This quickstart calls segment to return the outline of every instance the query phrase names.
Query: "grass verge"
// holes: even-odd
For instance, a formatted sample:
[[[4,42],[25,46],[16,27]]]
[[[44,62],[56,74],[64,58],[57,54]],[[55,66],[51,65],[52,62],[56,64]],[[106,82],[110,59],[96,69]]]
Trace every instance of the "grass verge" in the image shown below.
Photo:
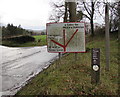
[[[61,61],[57,60],[52,64],[47,69],[43,71],[35,77],[14,96],[19,97],[21,97],[21,95],[30,95],[34,97],[33,95],[118,95],[118,52],[118,42],[116,38],[114,37],[113,36],[110,40],[110,46],[111,44],[110,50],[111,48],[110,55],[110,71],[108,72],[105,71],[105,41],[104,37],[98,36],[95,37],[90,39],[90,40],[86,45],[87,48],[100,48],[101,52],[100,54],[101,60],[100,61],[101,66],[100,83],[97,85],[91,84],[91,51],[89,51],[86,53],[78,53],[78,59],[79,60],[75,61],[75,57],[74,53],[70,53],[70,54],[61,58]]]

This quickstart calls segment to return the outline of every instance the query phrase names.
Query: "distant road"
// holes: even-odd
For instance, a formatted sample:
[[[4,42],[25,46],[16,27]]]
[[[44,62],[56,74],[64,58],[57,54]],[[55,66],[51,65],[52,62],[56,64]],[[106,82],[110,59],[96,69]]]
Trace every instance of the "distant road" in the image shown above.
[[[21,86],[25,84],[29,79],[37,74],[41,71],[49,66],[50,62],[51,61],[57,57],[57,54],[55,53],[49,53],[47,52],[47,48],[46,46],[40,47],[29,47],[15,48],[0,46],[0,50],[2,50],[2,60],[1,59],[0,61],[2,61],[2,70],[2,74],[0,72],[0,76],[2,75],[2,91],[3,95],[13,95],[19,90]]]

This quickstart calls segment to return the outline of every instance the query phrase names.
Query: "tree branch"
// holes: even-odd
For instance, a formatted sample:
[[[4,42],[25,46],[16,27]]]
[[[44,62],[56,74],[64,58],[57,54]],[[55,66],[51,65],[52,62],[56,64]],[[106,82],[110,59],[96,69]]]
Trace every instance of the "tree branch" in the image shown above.
[[[85,14],[83,13],[84,16],[90,20],[91,20],[91,18]]]
[[[91,14],[88,10],[86,6],[85,2],[83,2],[84,6],[84,7],[89,15],[91,16]]]

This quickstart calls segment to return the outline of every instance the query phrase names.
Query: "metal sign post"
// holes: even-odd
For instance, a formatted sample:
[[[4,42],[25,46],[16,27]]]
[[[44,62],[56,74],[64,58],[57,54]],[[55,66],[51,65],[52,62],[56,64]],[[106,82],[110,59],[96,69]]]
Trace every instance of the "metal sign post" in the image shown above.
[[[58,52],[59,60],[59,64],[61,64],[61,55],[63,54],[59,53]]]
[[[92,62],[91,66],[92,70],[91,75],[91,82],[92,84],[96,84],[99,83],[100,79],[100,49],[98,48],[93,48],[92,51],[92,58],[91,62],[92,60],[91,64]]]

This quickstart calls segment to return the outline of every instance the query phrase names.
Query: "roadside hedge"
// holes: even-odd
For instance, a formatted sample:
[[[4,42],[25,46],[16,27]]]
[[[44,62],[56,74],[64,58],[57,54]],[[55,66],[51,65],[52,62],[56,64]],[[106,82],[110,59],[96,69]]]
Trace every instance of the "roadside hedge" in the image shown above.
[[[31,36],[25,35],[27,36],[23,36],[11,38],[6,39],[6,40],[11,41],[18,43],[23,43],[30,42],[34,42],[35,40],[35,38]]]

